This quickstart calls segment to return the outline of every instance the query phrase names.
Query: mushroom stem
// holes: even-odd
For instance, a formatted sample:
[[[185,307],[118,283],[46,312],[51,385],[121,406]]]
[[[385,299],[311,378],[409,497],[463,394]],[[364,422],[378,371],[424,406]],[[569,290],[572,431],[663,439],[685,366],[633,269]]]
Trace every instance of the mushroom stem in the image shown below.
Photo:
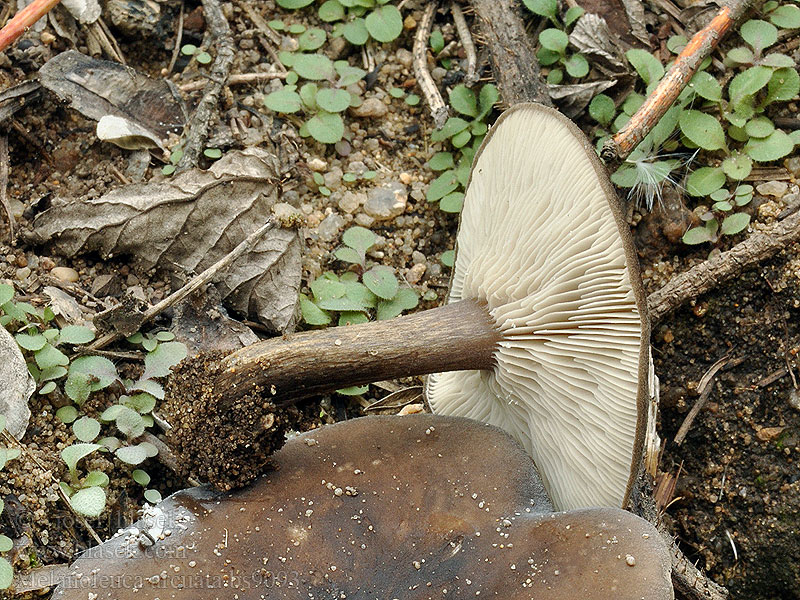
[[[494,365],[493,355],[501,336],[485,306],[473,300],[463,301],[389,320],[298,333],[263,341],[244,348],[223,359],[221,372],[215,386],[228,402],[259,388],[286,403],[346,386],[358,385],[386,379],[446,371],[491,369]]]

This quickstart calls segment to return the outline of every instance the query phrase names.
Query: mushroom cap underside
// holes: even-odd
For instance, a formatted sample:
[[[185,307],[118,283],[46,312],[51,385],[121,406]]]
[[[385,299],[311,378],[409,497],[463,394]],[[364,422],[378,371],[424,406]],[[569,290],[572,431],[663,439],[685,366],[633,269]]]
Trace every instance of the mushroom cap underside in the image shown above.
[[[499,429],[465,419],[427,415],[399,417],[368,417],[321,428],[290,440],[274,457],[274,470],[239,492],[219,493],[200,488],[178,492],[148,511],[150,516],[78,558],[53,599],[107,599],[326,598],[500,598],[511,600],[583,598],[602,599],[672,599],[669,554],[655,529],[645,521],[619,509],[592,509],[553,514],[529,456]],[[141,544],[137,530],[148,530],[157,542]]]
[[[436,374],[427,378],[426,395],[435,413],[469,417],[501,427],[519,441],[532,456],[555,506],[562,510],[593,506],[625,507],[640,456],[646,420],[649,337],[645,299],[628,225],[622,219],[613,187],[588,140],[570,120],[551,108],[524,103],[506,111],[494,125],[475,158],[462,212],[449,302],[472,298],[485,303],[503,337],[495,354],[497,367],[491,371],[466,371]]]

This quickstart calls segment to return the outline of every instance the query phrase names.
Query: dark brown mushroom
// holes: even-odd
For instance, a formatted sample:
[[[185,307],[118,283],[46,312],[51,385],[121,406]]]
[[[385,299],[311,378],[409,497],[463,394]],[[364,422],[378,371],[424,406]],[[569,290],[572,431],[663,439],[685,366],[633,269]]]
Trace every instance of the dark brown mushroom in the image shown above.
[[[606,508],[554,513],[531,460],[521,447],[499,429],[463,418],[419,415],[404,417],[369,417],[341,423],[293,438],[274,457],[275,469],[244,490],[225,494],[200,488],[179,492],[147,511],[147,517],[80,557],[52,598],[60,600],[122,600],[306,598],[418,599],[429,598],[577,599],[671,599],[670,557],[657,531],[647,522],[623,510]]]

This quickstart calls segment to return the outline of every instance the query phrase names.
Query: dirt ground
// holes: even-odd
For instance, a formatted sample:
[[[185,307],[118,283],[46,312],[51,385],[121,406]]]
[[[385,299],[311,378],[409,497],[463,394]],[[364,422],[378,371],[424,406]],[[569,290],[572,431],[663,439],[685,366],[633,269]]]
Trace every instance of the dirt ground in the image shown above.
[[[661,380],[661,434],[668,446],[660,468],[672,472],[682,466],[675,497],[680,499],[667,509],[666,518],[690,558],[697,560],[737,598],[800,598],[798,527],[800,523],[800,473],[797,462],[800,439],[797,383],[786,371],[787,363],[796,371],[795,357],[798,350],[798,315],[797,252],[789,252],[723,286],[665,320],[654,331],[656,370]],[[742,363],[718,374],[706,408],[694,422],[684,443],[679,448],[670,442],[697,397],[691,390],[711,365],[725,356],[744,359]],[[775,372],[783,376],[769,384],[763,382]]]
[[[800,248],[795,246],[665,318],[653,328],[654,359],[661,384],[660,434],[666,445],[660,468],[663,472],[680,473],[672,501],[663,515],[685,552],[738,599],[800,599],[800,470],[800,386],[796,353],[800,352]],[[414,90],[410,51],[414,30],[409,26],[397,42],[376,49],[373,94],[389,109],[379,118],[350,119],[353,138],[346,152],[295,137],[299,153],[296,174],[283,199],[303,213],[303,285],[335,265],[330,252],[339,245],[341,231],[354,224],[365,224],[380,236],[375,256],[414,283],[424,308],[443,302],[450,272],[441,262],[442,253],[452,248],[458,219],[425,201],[426,186],[436,175],[426,163],[441,146],[428,141],[433,124],[423,102],[414,108],[386,94],[394,85]],[[0,219],[0,279],[14,283],[18,295],[41,307],[46,301],[41,288],[53,284],[54,267],[72,267],[79,275],[72,287],[61,281],[89,316],[115,303],[132,287],[145,302],[156,303],[180,281],[162,271],[142,270],[126,257],[103,261],[96,255],[65,257],[25,241],[33,218],[58,198],[95,198],[114,188],[138,168],[130,153],[95,138],[95,124],[48,95],[14,115],[21,128],[8,128],[10,164],[8,195],[20,238],[11,245],[6,219]],[[35,395],[31,399],[32,420],[24,441],[31,453],[8,465],[0,482],[0,496],[6,501],[0,527],[12,539],[28,538],[21,550],[36,558],[29,566],[69,563],[77,550],[93,543],[86,527],[66,510],[58,496],[56,481],[66,472],[57,452],[75,440],[71,430],[52,415],[68,399]],[[648,292],[707,256],[707,248],[689,252],[683,244],[654,240],[644,232],[649,218],[634,211],[635,232]],[[109,473],[108,511],[90,524],[100,537],[107,537],[134,517],[143,500],[141,487],[131,481],[127,469],[99,456],[86,465]],[[277,120],[262,105],[271,83],[235,87],[223,101],[222,124],[238,119],[253,130],[276,127],[292,133],[292,124]],[[34,32],[0,64],[0,89],[32,77],[46,60],[68,47],[60,38],[46,43]],[[273,60],[261,52],[257,33],[242,7],[243,1],[224,4],[237,49],[232,74],[264,70]],[[118,40],[129,65],[156,78],[170,60],[174,31],[158,31],[146,42],[120,33]],[[352,194],[367,194],[372,187],[402,181],[408,195],[404,214],[391,220],[370,222],[360,206],[351,210]],[[338,396],[310,401],[302,411],[307,428],[361,414],[363,405],[387,394],[374,385],[362,400]],[[716,375],[706,409],[697,416],[682,446],[671,441],[697,397],[696,385],[712,364],[724,357],[743,360]],[[186,485],[184,480],[153,460],[149,470],[163,496]],[[352,169],[355,162],[377,171],[377,178],[349,189],[341,184],[341,173]],[[327,173],[338,172],[329,183],[333,193],[327,197],[318,193],[311,165],[324,160]],[[304,12],[288,16],[269,2],[257,3],[263,18],[300,22],[310,17]],[[99,414],[110,400],[100,394],[82,408],[90,417]],[[173,78],[178,84],[198,78],[179,61]],[[183,42],[202,40],[202,31],[189,21]],[[411,1],[405,13],[419,23],[422,3]],[[163,162],[153,158],[144,176],[157,178]],[[453,26],[441,18],[445,38],[453,38]],[[113,280],[115,285],[101,292],[95,282]],[[168,327],[169,311],[154,326]],[[756,219],[769,220],[769,211],[756,212]],[[197,16],[194,3],[186,3],[187,13]],[[190,104],[201,96],[195,91],[189,98]]]

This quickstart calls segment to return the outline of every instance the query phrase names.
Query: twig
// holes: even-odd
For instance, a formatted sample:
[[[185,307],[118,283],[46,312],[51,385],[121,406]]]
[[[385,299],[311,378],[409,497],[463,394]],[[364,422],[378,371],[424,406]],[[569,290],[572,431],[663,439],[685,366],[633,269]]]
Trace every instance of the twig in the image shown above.
[[[90,25],[87,32],[94,37],[99,45],[108,57],[124,65],[126,64],[123,54],[113,35],[101,17]]]
[[[601,155],[605,161],[624,160],[658,122],[686,86],[703,60],[715,49],[721,39],[748,10],[756,0],[732,0],[728,5],[723,7],[708,25],[695,34],[676,59],[673,65],[629,122],[604,145]]]
[[[769,258],[792,243],[800,240],[800,211],[772,225],[763,231],[753,234],[729,250],[694,267],[670,280],[665,286],[648,296],[649,315],[652,323],[657,322],[686,301],[710,290],[722,282],[740,273],[746,268]]]
[[[7,190],[9,170],[8,139],[6,135],[0,136],[0,201],[8,219],[11,243],[14,244],[16,238],[15,221],[11,211],[7,196]]]
[[[35,0],[18,12],[0,31],[0,52],[3,51],[20,37],[43,16],[47,14],[50,10],[60,2],[60,0]]]
[[[466,85],[470,86],[478,81],[477,66],[477,56],[475,46],[471,34],[462,9],[457,0],[452,0],[451,5],[451,11],[456,29],[467,59],[467,66],[465,78]]]
[[[196,165],[208,136],[210,125],[218,110],[219,96],[228,79],[235,52],[235,48],[227,21],[222,11],[218,0],[202,0],[205,21],[212,37],[217,43],[217,54],[210,71],[211,82],[206,86],[205,92],[188,124],[186,140],[183,146],[184,155],[178,165],[178,170],[183,171]]]
[[[255,25],[257,29],[265,35],[276,47],[280,47],[282,41],[280,36],[276,33],[272,29],[264,18],[258,13],[256,11],[250,0],[244,0],[236,4],[246,13],[251,22]]]
[[[781,367],[775,371],[760,380],[756,383],[754,387],[765,387],[771,384],[780,379],[787,374],[787,367]]]
[[[109,169],[116,178],[124,185],[128,185],[132,182],[113,164],[109,166]]]
[[[713,379],[720,370],[725,367],[738,365],[746,359],[743,357],[733,359],[728,355],[726,355],[711,366],[702,377],[698,385],[698,389],[700,393],[699,397],[685,418],[674,438],[674,443],[679,446],[682,444],[694,420],[705,405],[710,395],[713,388]]]
[[[243,85],[262,82],[274,79],[286,79],[286,73],[254,73],[234,74],[229,77],[226,85],[230,86],[237,85]],[[204,89],[208,82],[207,80],[201,80],[184,84],[178,87],[182,92],[187,93]]]
[[[520,13],[520,3],[512,2],[499,2],[495,0],[471,0],[480,32],[490,53],[492,71],[503,100],[507,105],[533,101],[548,106],[552,105],[547,86],[540,76],[539,66],[529,37]]]
[[[39,153],[42,157],[49,165],[53,165],[54,161],[52,157],[37,139],[15,118],[11,118],[8,122],[12,129],[26,142]]]
[[[429,2],[426,7],[421,20],[418,25],[413,46],[413,67],[416,79],[430,109],[435,126],[440,129],[444,124],[448,115],[448,108],[441,95],[427,67],[427,46],[433,22],[434,15],[439,3],[435,0]]]
[[[165,76],[169,76],[172,72],[179,56],[181,47],[184,22],[184,16],[185,2],[182,0],[178,17],[178,24],[175,41],[175,46],[172,54],[171,59],[166,71]]]
[[[276,225],[270,217],[267,222],[237,245],[231,252],[191,280],[181,288],[148,309],[142,316],[142,324],[149,322],[162,312],[185,298],[205,284],[213,279],[217,273],[229,267],[234,261],[254,248],[263,236]],[[86,348],[86,353],[90,353],[103,348],[123,336],[118,332],[111,332],[99,338]]]

